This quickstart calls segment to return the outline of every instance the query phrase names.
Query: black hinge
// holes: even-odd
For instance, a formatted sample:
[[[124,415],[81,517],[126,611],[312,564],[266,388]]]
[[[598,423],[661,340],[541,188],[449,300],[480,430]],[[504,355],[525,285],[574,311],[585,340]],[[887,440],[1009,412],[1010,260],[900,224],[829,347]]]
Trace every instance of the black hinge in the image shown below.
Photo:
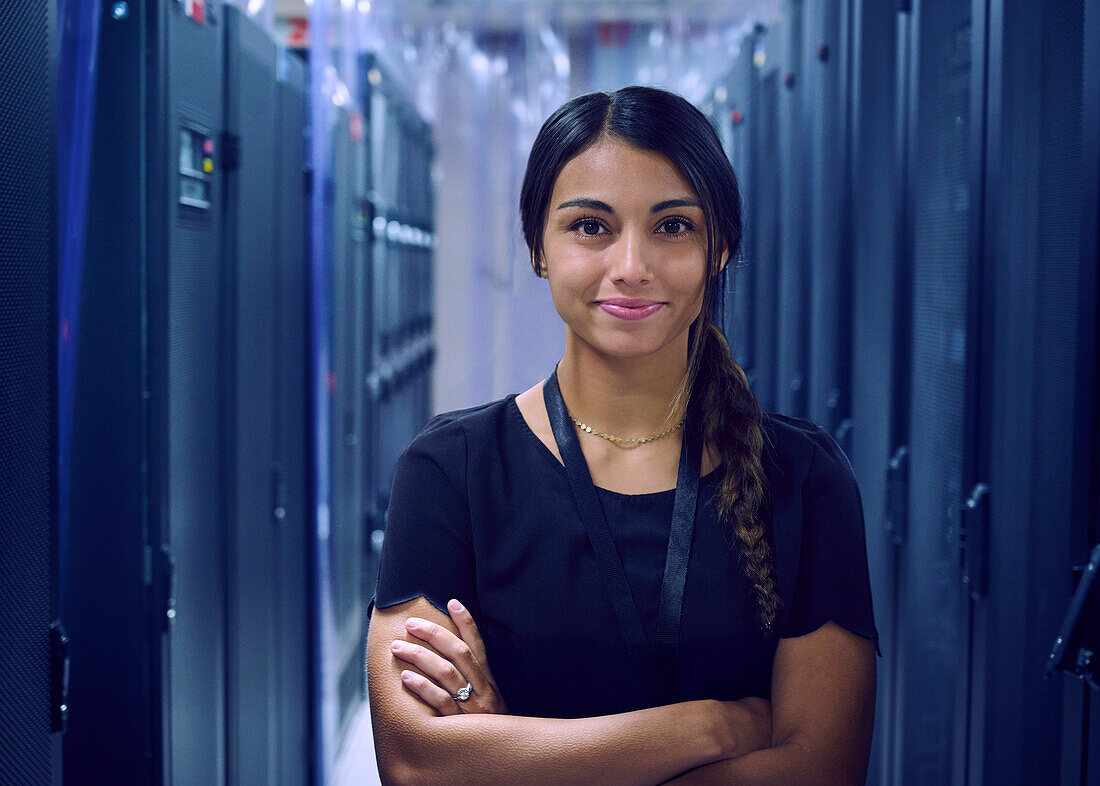
[[[895,545],[902,545],[905,541],[907,525],[909,495],[908,490],[909,481],[908,464],[908,447],[902,444],[888,462],[887,473],[886,532]]]
[[[306,166],[303,170],[303,182],[304,192],[311,195],[313,193],[314,183],[314,169],[310,166]]]
[[[220,139],[220,145],[222,153],[221,165],[221,169],[228,172],[239,170],[241,163],[241,140],[239,136],[226,132],[222,132]]]
[[[977,483],[973,488],[969,497],[962,506],[963,562],[962,582],[968,586],[971,597],[977,600],[985,596],[987,592],[988,568],[988,544],[989,536],[988,527],[989,513],[988,498],[989,486],[984,483]]]
[[[161,605],[162,613],[162,632],[168,632],[170,625],[176,614],[175,610],[174,583],[175,579],[174,568],[174,558],[168,546],[162,544],[159,551],[161,563],[162,587],[162,601]]]
[[[49,641],[50,683],[50,714],[51,732],[63,733],[67,730],[70,665],[69,658],[69,639],[59,619],[50,624]]]

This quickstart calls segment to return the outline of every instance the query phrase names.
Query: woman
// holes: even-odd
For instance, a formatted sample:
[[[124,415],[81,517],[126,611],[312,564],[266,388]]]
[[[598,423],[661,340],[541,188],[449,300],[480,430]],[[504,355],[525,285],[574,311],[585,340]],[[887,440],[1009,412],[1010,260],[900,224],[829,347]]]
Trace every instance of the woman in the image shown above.
[[[876,635],[872,613],[859,493],[847,459],[826,432],[805,419],[763,413],[709,316],[720,273],[741,242],[740,200],[734,174],[707,119],[684,99],[660,89],[631,87],[573,98],[547,120],[533,145],[520,197],[523,229],[535,271],[547,280],[566,333],[564,356],[547,380],[516,396],[432,419],[397,462],[383,553],[368,637],[368,678],[377,756],[384,781],[397,783],[580,782],[863,782],[873,723]]]

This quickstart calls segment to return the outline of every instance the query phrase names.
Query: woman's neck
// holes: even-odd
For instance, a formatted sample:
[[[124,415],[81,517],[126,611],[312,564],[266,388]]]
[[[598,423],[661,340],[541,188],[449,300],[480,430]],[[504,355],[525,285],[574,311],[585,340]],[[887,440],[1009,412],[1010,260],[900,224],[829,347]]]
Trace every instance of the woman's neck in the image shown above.
[[[682,416],[682,410],[672,414],[670,409],[686,369],[687,351],[686,331],[682,338],[655,354],[640,358],[616,358],[603,355],[567,330],[566,348],[557,370],[559,387],[571,415],[598,430],[621,437],[641,437],[657,433],[678,422]]]

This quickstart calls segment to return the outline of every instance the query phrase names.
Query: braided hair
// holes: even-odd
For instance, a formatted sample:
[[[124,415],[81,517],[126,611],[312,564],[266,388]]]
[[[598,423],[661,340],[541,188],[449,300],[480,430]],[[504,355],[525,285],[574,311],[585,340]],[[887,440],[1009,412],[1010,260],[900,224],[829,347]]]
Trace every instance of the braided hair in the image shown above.
[[[741,200],[735,173],[710,122],[694,105],[674,93],[651,87],[629,86],[610,93],[599,92],[578,96],[557,109],[543,124],[529,156],[520,196],[521,225],[536,274],[545,275],[543,238],[553,186],[565,163],[603,139],[614,139],[665,155],[696,190],[706,219],[707,269],[701,313],[690,326],[687,371],[676,395],[672,412],[686,408],[705,441],[715,450],[724,470],[716,497],[728,547],[740,547],[743,569],[753,589],[758,621],[765,632],[771,632],[781,602],[777,591],[775,562],[763,512],[767,504],[768,489],[762,462],[764,438],[761,409],[740,366],[732,359],[726,339],[710,318],[723,260],[735,258],[742,238]]]

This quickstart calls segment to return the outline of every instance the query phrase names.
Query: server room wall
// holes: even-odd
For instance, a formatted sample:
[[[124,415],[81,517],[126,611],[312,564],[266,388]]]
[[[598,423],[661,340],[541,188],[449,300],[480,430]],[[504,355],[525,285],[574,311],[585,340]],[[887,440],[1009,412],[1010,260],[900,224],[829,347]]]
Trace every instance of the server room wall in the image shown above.
[[[764,408],[808,416],[830,429],[850,455],[862,489],[876,616],[883,646],[869,783],[1094,782],[1097,742],[1087,714],[1096,697],[1076,679],[1043,680],[1043,667],[1074,587],[1071,566],[1085,561],[1095,537],[1096,196],[1096,79],[1088,67],[1100,46],[1095,10],[1082,3],[1008,5],[924,0],[905,5],[788,1],[777,23],[749,34],[741,46],[756,57],[751,74],[734,62],[714,107],[746,196],[745,266],[736,281],[735,307],[755,306],[748,324],[743,314],[729,314],[735,355],[745,360]],[[769,143],[743,147],[752,136]]]

